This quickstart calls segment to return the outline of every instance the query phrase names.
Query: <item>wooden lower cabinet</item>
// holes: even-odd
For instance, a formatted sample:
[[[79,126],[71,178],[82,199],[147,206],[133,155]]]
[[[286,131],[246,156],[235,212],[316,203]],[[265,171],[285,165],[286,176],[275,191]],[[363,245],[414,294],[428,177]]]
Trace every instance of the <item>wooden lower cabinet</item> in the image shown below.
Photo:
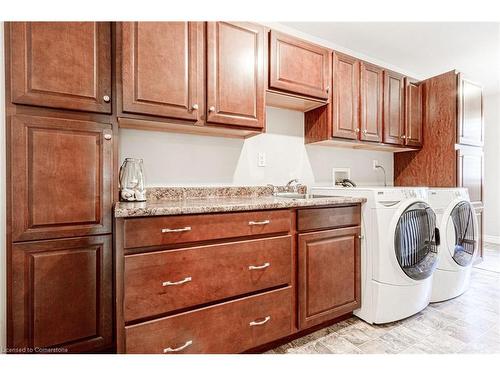
[[[170,354],[181,353],[239,353],[288,335],[292,332],[292,286],[248,297],[225,303],[127,327],[125,331],[126,353]]]
[[[299,329],[308,328],[338,317],[352,311],[360,306],[360,238],[360,227],[354,227],[307,233],[298,235],[298,275]]]
[[[202,246],[126,256],[125,261],[125,321],[131,321],[136,319],[237,296],[252,292],[290,284],[292,271],[292,237],[286,236]]]
[[[360,220],[361,208],[359,204],[208,214],[166,216],[143,218],[117,218],[115,224],[116,328],[118,353],[238,353],[259,350],[301,331],[349,314],[360,305]],[[163,243],[154,237],[163,228],[177,229],[190,228],[179,232],[167,232],[166,235],[188,233],[189,238],[170,239]]]
[[[10,327],[8,334],[8,348],[54,348],[72,352],[83,352],[97,350],[111,345],[113,341],[112,329],[113,325],[112,310],[112,235],[33,242],[17,243],[12,246],[12,278],[9,289],[10,308],[8,312]]]

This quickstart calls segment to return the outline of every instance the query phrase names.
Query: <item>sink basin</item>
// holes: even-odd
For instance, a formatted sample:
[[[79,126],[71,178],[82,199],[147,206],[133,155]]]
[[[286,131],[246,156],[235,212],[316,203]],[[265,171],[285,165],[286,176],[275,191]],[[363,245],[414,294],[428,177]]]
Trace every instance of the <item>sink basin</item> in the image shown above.
[[[280,198],[299,199],[305,199],[324,198],[328,198],[332,196],[313,194],[308,194],[292,193],[288,193],[284,192],[282,193],[276,193],[275,196]]]

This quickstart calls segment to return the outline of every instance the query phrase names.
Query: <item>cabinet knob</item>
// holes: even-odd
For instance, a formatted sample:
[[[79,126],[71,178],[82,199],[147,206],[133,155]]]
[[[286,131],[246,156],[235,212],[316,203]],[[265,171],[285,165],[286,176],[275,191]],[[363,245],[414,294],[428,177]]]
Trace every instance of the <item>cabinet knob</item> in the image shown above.
[[[193,104],[191,108],[193,109],[191,110],[198,110],[199,107],[198,104]]]
[[[359,240],[360,239],[363,239],[364,237],[364,235],[358,235]]]
[[[402,134],[401,139],[406,139],[406,137],[407,136],[403,135]]]
[[[208,110],[210,112],[215,112],[215,107],[214,106],[210,106]]]
[[[106,95],[104,95],[103,98],[104,102],[108,103],[109,101],[110,103],[110,96]]]
[[[327,95],[330,91],[330,86],[327,86],[326,89],[326,90]]]
[[[357,128],[355,130],[356,133],[359,133],[360,130]]]
[[[104,139],[106,140],[110,140],[112,139],[112,135],[110,134],[104,134]]]
[[[363,134],[367,134],[367,130],[365,128],[363,131]]]

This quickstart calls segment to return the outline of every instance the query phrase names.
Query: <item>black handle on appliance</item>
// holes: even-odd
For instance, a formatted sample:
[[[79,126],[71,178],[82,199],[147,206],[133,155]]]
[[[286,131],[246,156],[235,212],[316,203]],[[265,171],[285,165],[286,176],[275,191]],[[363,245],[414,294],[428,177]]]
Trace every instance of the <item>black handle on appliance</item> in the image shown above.
[[[440,246],[440,232],[438,228],[436,226],[435,231],[435,242],[436,246]]]

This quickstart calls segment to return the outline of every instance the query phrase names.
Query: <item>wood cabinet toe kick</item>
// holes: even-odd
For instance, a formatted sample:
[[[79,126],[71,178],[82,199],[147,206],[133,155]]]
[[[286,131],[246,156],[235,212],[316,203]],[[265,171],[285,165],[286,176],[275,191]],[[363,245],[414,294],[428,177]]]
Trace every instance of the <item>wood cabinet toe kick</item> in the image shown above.
[[[115,219],[116,331],[118,353],[151,353],[166,354],[199,353],[241,353],[262,347],[349,314],[360,305],[360,246],[358,237],[360,232],[360,204],[254,211],[244,212]],[[312,285],[314,280],[322,282],[326,287]]]

